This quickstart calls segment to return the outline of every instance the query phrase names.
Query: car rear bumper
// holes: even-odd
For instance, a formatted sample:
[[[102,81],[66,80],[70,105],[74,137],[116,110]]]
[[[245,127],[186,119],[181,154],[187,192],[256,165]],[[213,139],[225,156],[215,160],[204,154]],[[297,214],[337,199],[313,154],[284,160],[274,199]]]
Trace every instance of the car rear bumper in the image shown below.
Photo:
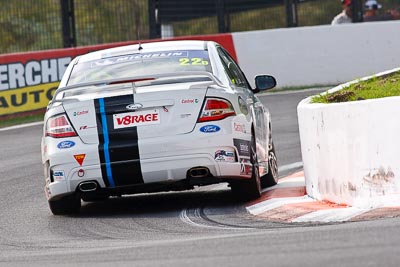
[[[130,188],[142,188],[141,192],[153,192],[152,185],[158,189],[160,184],[172,185],[184,180],[191,185],[200,185],[228,181],[232,179],[249,179],[251,175],[250,161],[244,163],[240,161],[238,148],[234,144],[234,139],[249,141],[252,138],[250,134],[224,130],[217,133],[201,133],[198,129],[200,124],[192,133],[183,135],[159,138],[152,138],[139,140],[140,160],[140,165],[143,183],[134,183],[124,187],[108,184],[104,174],[104,164],[100,160],[100,154],[98,145],[92,144],[85,144],[77,137],[71,138],[77,145],[68,149],[56,149],[59,140],[47,137],[45,141],[47,148],[43,158],[49,168],[45,173],[47,173],[45,191],[48,199],[79,191],[79,185],[84,182],[91,181],[95,182],[100,189],[105,189],[112,193],[124,193],[135,192],[135,190],[124,190]],[[200,168],[207,172],[196,174],[191,173],[192,168]],[[80,162],[76,159],[76,155],[84,155],[84,159]],[[130,161],[119,163],[110,162],[110,167],[114,164],[129,164]],[[63,174],[54,178],[55,171]],[[225,120],[224,124],[231,124],[231,120]],[[221,129],[230,129],[225,125],[221,125]],[[221,150],[230,156],[221,155]]]

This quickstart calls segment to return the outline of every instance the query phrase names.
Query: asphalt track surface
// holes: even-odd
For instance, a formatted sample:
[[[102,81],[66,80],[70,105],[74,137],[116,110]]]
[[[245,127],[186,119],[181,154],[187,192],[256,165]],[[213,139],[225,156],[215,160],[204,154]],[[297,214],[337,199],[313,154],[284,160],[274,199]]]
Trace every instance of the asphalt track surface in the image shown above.
[[[38,125],[14,130],[0,131],[0,266],[190,266],[383,266],[400,266],[400,218],[330,224],[309,224],[276,223],[258,219],[245,211],[244,204],[237,201],[226,186],[218,185],[187,192],[138,195],[95,203],[84,203],[81,214],[77,216],[53,216],[48,207],[43,191],[44,182],[40,154],[40,141],[42,126]],[[301,160],[296,111],[297,102],[316,91],[306,91],[264,95],[259,97],[271,111],[273,124],[273,134],[278,155],[279,165],[285,170],[281,176],[298,170]]]

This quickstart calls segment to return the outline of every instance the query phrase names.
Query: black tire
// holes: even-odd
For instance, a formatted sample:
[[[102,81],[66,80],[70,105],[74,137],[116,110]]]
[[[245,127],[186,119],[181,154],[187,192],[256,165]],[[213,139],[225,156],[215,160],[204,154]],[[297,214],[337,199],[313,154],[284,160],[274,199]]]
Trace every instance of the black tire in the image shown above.
[[[268,173],[265,175],[261,177],[261,186],[262,188],[266,188],[277,184],[278,180],[278,167],[276,155],[275,150],[274,144],[272,141],[271,147],[268,152]]]
[[[239,181],[232,181],[231,186],[232,191],[236,196],[242,200],[247,201],[256,199],[261,196],[261,184],[259,172],[259,167],[257,158],[256,145],[254,133],[252,137],[251,144],[250,161],[252,165],[252,174],[251,179],[247,180]]]
[[[75,214],[79,213],[81,206],[81,202],[80,198],[75,195],[77,194],[74,194],[66,196],[56,200],[52,200],[48,201],[50,209],[54,215],[66,215]]]

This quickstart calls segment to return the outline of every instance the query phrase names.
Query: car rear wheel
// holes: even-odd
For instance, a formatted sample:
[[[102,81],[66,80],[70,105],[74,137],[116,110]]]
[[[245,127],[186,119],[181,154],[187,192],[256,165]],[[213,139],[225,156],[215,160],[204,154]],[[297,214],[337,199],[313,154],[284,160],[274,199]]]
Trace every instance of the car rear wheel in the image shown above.
[[[273,141],[272,143],[268,153],[268,173],[265,175],[261,177],[261,187],[264,188],[272,186],[277,184],[278,180],[278,167],[275,149]]]
[[[252,165],[252,174],[251,179],[242,181],[235,181],[231,183],[231,188],[234,194],[242,200],[246,201],[256,199],[261,196],[261,184],[259,172],[259,168],[257,155],[255,138],[253,134],[251,142],[250,161]]]
[[[48,201],[50,209],[54,215],[66,215],[79,213],[81,205],[81,201],[79,197],[77,197],[75,193],[71,195],[65,196],[61,198],[56,200],[52,200]]]

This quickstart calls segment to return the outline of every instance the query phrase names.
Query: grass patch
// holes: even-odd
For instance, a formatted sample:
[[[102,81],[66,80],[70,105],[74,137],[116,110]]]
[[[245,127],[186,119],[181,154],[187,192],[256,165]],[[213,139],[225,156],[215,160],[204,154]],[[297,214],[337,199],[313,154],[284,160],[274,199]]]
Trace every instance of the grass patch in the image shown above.
[[[336,103],[354,101],[359,101],[369,99],[374,99],[386,97],[396,96],[400,96],[400,72],[396,72],[391,74],[380,77],[375,77],[371,79],[350,85],[350,86],[336,92],[332,93],[327,93],[329,92],[312,97],[311,103]]]
[[[0,120],[0,128],[17,125],[21,124],[34,122],[43,121],[44,115],[42,114],[35,114],[33,115],[29,115],[22,117],[11,118],[4,120]]]

